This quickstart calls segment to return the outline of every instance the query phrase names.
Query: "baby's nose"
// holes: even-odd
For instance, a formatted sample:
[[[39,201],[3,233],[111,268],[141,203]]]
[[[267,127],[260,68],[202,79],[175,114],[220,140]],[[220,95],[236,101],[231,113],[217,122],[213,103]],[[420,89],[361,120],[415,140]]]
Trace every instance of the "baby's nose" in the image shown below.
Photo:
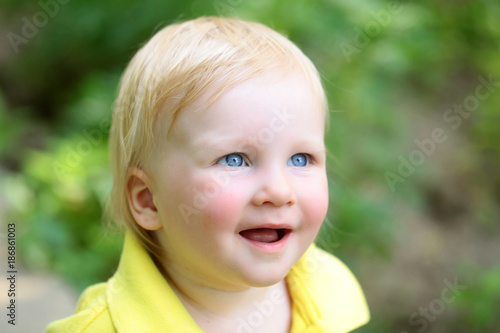
[[[293,205],[296,201],[296,197],[290,182],[290,176],[287,171],[276,168],[272,170],[262,170],[260,180],[260,185],[253,199],[253,203],[257,205],[270,204],[277,207],[280,207],[284,205]]]

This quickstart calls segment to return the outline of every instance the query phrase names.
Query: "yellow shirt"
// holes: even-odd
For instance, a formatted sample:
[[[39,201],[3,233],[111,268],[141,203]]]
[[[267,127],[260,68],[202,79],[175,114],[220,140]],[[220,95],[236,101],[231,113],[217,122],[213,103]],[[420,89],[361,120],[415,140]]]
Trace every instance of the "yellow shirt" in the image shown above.
[[[118,270],[107,282],[94,285],[86,289],[80,298],[76,313],[72,316],[52,323],[47,327],[47,333],[114,332],[157,332],[202,333],[203,331],[194,321],[157,268],[147,252],[129,232],[125,238],[125,242]],[[364,296],[355,278],[345,265],[336,258],[312,245],[304,255],[292,268],[286,278],[292,302],[292,324],[291,333],[335,333],[348,332],[368,322],[369,313]],[[249,331],[253,326],[249,326],[242,331]],[[260,315],[269,315],[264,312]]]

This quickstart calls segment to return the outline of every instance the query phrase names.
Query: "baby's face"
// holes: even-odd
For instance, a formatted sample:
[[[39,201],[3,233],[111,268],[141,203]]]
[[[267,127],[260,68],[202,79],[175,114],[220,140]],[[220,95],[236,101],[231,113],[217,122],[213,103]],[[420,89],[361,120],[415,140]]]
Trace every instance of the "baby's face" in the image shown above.
[[[328,190],[325,166],[324,116],[318,100],[301,74],[292,73],[285,76],[272,72],[247,81],[233,88],[209,108],[204,110],[204,96],[191,106],[181,111],[162,147],[164,157],[151,168],[152,190],[154,200],[163,228],[157,231],[160,241],[166,252],[168,259],[164,264],[171,275],[186,278],[220,290],[241,290],[250,286],[263,286],[278,283],[312,243],[327,212]]]

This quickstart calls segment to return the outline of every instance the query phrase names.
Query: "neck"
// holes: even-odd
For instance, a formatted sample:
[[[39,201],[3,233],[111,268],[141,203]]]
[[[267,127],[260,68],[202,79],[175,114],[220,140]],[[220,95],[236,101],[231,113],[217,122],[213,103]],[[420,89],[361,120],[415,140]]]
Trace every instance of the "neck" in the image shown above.
[[[222,290],[204,285],[196,281],[190,280],[178,275],[173,271],[167,269],[164,275],[174,291],[188,312],[199,325],[207,332],[218,331],[210,329],[213,327],[223,327],[227,328],[232,327],[238,322],[238,318],[246,318],[252,313],[258,311],[266,306],[273,309],[273,313],[268,318],[270,321],[280,316],[287,328],[291,320],[291,302],[285,280],[283,280],[274,285],[263,287],[248,287],[235,290]]]
[[[274,285],[263,287],[249,287],[224,290],[208,286],[195,281],[176,276],[175,272],[168,272],[166,278],[179,298],[185,306],[203,311],[207,311],[214,314],[223,316],[233,314],[240,309],[244,311],[247,306],[250,310],[255,307],[254,302],[261,302],[269,298],[272,293],[278,293],[278,291],[287,295],[286,285],[284,280],[281,281]]]

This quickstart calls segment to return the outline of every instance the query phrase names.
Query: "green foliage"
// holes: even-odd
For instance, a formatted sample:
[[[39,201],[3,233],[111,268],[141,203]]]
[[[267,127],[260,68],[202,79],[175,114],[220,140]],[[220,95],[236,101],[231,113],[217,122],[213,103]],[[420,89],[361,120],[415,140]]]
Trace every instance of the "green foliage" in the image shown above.
[[[500,318],[498,318],[498,310],[500,306],[500,266],[494,267],[484,270],[474,264],[473,267],[470,267],[471,271],[480,271],[481,273],[470,278],[469,286],[457,300],[456,304],[453,304],[457,311],[457,315],[462,319],[459,321],[460,327],[456,326],[457,330],[459,328],[465,331],[491,331],[498,328],[500,324]]]
[[[25,155],[21,172],[4,178],[4,196],[8,199],[9,218],[20,223],[19,245],[22,256],[28,267],[55,271],[70,281],[79,289],[109,277],[116,268],[122,240],[122,236],[114,230],[104,228],[101,224],[101,218],[111,183],[109,167],[107,141],[113,96],[117,82],[116,78],[110,80],[105,75],[84,80],[80,88],[76,90],[75,99],[68,107],[64,124],[72,124],[69,130],[64,126],[59,130],[62,134],[49,137],[44,150],[31,150]]]
[[[23,174],[7,177],[4,182],[10,208],[10,219],[18,222],[19,228],[18,242],[22,258],[29,267],[39,269],[50,269],[64,276],[79,288],[108,277],[116,267],[120,246],[121,238],[106,230],[99,225],[105,197],[110,186],[106,145],[97,146],[78,164],[68,164],[68,148],[75,147],[82,141],[80,137],[56,140],[47,151],[33,151],[25,158]],[[54,171],[59,166],[63,166],[63,171]]]
[[[394,225],[391,214],[385,207],[386,203],[377,202],[378,199],[370,198],[368,194],[361,194],[349,189],[340,182],[330,181],[330,196],[332,199],[330,205],[330,210],[327,219],[323,225],[317,240],[318,245],[328,251],[336,254],[337,256],[344,257],[346,261],[350,261],[352,257],[360,256],[364,255],[368,256],[378,256],[384,258],[390,256],[392,246],[395,241],[397,231]]]

